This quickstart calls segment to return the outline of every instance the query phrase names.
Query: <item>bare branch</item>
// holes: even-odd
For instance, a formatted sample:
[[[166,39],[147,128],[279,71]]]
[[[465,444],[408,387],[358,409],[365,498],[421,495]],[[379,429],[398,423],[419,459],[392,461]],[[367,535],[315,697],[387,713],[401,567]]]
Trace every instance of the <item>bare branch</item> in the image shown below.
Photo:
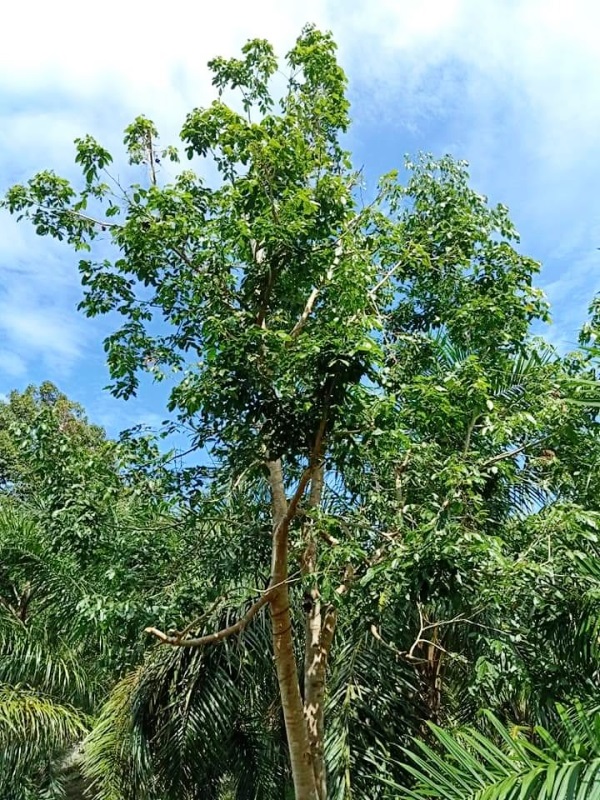
[[[155,156],[153,147],[153,143],[151,134],[148,134],[147,148],[148,152],[148,160],[150,168],[150,173],[151,181],[152,185],[157,186],[157,178],[155,162]]]
[[[423,613],[421,604],[417,602],[417,608],[419,616],[420,624],[420,628],[416,638],[413,644],[406,655],[410,658],[414,658],[414,651],[422,642],[422,636],[425,630],[425,625]]]
[[[179,647],[192,647],[197,648],[216,643],[242,632],[263,607],[269,603],[276,588],[273,587],[256,601],[242,617],[238,621],[231,625],[214,633],[195,638],[187,639],[181,638],[189,629],[176,636],[170,636],[153,627],[146,628],[145,632],[155,636],[161,643]]]
[[[194,446],[184,451],[179,451],[169,458],[161,463],[164,465],[168,464],[179,459],[181,459],[190,454],[194,452],[198,449],[198,445],[194,445]],[[160,461],[160,459],[156,459],[156,461]]]
[[[508,459],[520,454],[530,447],[537,446],[549,438],[549,434],[534,441],[524,443],[524,444],[512,450],[501,453],[491,458],[482,464],[481,468],[484,469],[497,463],[503,460]]]
[[[429,639],[424,638],[425,631],[434,630],[444,626],[463,623],[490,630],[498,630],[474,621],[461,615],[458,615],[451,619],[431,623],[426,618],[422,609],[422,605],[418,602],[417,607],[420,623],[419,631],[411,647],[407,650],[400,650],[392,643],[385,641],[375,623],[371,625],[370,630],[371,634],[380,642],[398,656],[417,662],[425,661],[427,659],[420,659],[413,654],[415,650],[422,645],[427,645],[433,647],[441,652],[451,655],[443,646]]]
[[[118,223],[111,222],[104,220],[100,220],[72,209],[67,209],[66,211],[67,213],[84,221],[86,221],[103,228],[120,228],[123,226]]]
[[[369,296],[373,298],[376,294],[379,289],[388,281],[399,267],[402,266],[403,262],[399,261],[390,269],[382,279],[377,283],[373,289],[369,290]]]
[[[340,261],[343,251],[341,240],[338,238],[335,248],[333,261],[320,285],[312,289],[304,308],[299,318],[290,333],[290,338],[295,339],[305,326],[312,311],[317,298],[324,287],[331,281],[334,272]]]

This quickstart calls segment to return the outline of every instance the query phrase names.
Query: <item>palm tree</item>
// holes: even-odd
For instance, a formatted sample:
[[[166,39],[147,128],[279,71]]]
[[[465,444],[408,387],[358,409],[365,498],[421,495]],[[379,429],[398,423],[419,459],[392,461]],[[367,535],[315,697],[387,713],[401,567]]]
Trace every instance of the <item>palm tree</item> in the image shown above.
[[[11,798],[62,797],[69,780],[67,765],[77,744],[82,741],[90,726],[89,713],[99,678],[89,646],[91,637],[84,637],[76,609],[85,589],[77,578],[74,562],[64,555],[53,554],[47,541],[33,520],[23,512],[13,508],[0,511],[0,691],[0,795]]]

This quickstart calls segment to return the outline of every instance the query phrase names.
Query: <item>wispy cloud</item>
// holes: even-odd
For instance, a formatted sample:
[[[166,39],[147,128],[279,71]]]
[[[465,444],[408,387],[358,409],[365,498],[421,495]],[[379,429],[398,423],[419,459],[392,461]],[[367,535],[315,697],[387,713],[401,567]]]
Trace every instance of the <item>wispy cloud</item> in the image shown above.
[[[45,368],[50,375],[66,376],[83,354],[91,330],[76,310],[79,289],[77,285],[75,259],[56,243],[40,239],[25,226],[17,226],[14,221],[3,216],[0,226],[0,334],[4,356],[0,360],[0,369],[12,376],[24,375],[31,369]]]
[[[409,6],[391,1],[377,4],[371,16],[366,2],[354,4],[354,22],[342,26],[343,51],[351,74],[355,77],[356,112],[360,128],[390,140],[410,140],[411,146],[468,157],[475,183],[494,200],[507,202],[523,236],[523,249],[545,263],[541,278],[555,303],[553,336],[573,342],[593,294],[600,289],[600,203],[600,160],[598,156],[600,61],[597,33],[600,23],[600,6],[592,0],[533,0],[425,2]],[[578,287],[576,293],[557,291],[558,282]]]
[[[0,350],[0,369],[4,374],[13,378],[19,378],[27,373],[27,362],[13,351]],[[0,392],[0,403],[5,395]]]

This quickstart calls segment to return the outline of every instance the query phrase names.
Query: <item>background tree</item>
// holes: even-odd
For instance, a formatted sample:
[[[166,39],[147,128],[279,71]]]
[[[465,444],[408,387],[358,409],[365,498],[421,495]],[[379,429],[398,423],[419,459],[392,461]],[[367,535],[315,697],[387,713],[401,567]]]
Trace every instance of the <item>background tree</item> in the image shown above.
[[[170,609],[169,584],[178,571],[174,564],[187,548],[178,517],[171,511],[168,492],[160,490],[154,499],[147,491],[159,481],[161,459],[153,466],[149,453],[144,458],[139,446],[107,440],[101,429],[88,423],[82,409],[48,383],[10,394],[7,402],[0,404],[0,461],[2,465],[2,488],[0,492],[0,682],[1,794],[10,798],[64,797],[64,792],[76,789],[81,743],[114,680],[139,662],[145,648],[141,629]],[[135,469],[130,467],[135,451]]]

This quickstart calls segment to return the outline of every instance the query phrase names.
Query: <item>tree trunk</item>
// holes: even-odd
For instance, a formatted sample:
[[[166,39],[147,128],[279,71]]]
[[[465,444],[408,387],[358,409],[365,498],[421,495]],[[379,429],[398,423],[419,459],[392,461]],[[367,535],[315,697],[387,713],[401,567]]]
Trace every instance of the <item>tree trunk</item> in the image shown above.
[[[91,785],[89,780],[83,775],[82,768],[82,743],[80,742],[71,749],[65,757],[61,765],[60,771],[64,780],[64,794],[65,800],[85,800],[91,796],[90,793]]]
[[[303,577],[313,579],[310,592],[305,599],[306,620],[305,625],[304,694],[304,710],[316,787],[319,800],[327,800],[327,785],[324,755],[324,713],[325,685],[327,661],[335,627],[336,617],[335,610],[330,606],[323,608],[317,583],[315,578],[317,563],[317,544],[310,520],[304,527],[304,539],[305,547],[302,566]],[[315,509],[320,505],[324,480],[324,471],[322,463],[313,472],[308,508]]]
[[[304,674],[304,709],[312,758],[312,763],[319,800],[327,800],[327,785],[324,755],[324,711],[326,670],[329,651],[335,627],[336,617],[335,610],[331,607],[322,608],[317,590],[313,590],[313,605],[307,615]]]
[[[321,800],[316,787],[311,750],[300,690],[297,665],[294,650],[288,586],[288,545],[289,515],[280,460],[268,463],[273,509],[273,530],[271,586],[275,587],[270,603],[274,656],[286,731],[295,795],[295,800]]]

